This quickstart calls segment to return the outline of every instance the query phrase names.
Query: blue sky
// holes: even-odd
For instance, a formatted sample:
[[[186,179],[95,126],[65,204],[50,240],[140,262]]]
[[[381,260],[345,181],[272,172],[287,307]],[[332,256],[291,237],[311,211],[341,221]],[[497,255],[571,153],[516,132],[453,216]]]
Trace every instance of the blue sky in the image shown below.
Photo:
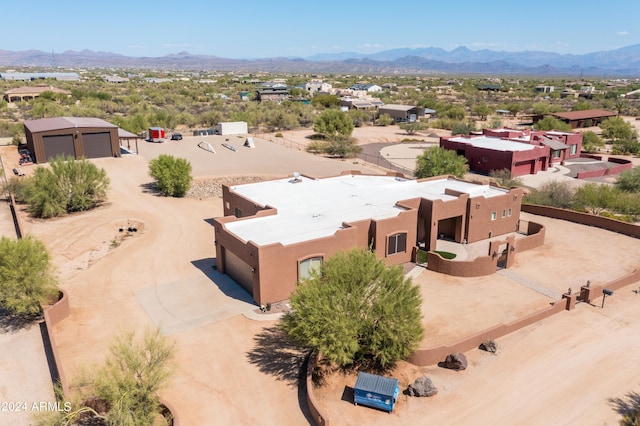
[[[438,47],[450,50],[462,45],[474,50],[486,49],[511,51],[534,50],[579,54],[640,44],[640,0],[611,0],[607,2],[587,0],[543,0],[535,1],[509,0],[417,1],[413,2],[344,0],[305,1],[301,0],[258,1],[192,0],[173,1],[121,0],[98,1],[88,0],[31,0],[26,2],[10,1],[0,7],[3,34],[0,49],[13,51],[33,49],[51,52],[88,49],[132,56],[159,56],[184,51],[230,58],[257,58],[283,56],[307,57],[319,53],[355,52],[370,53],[396,48]]]

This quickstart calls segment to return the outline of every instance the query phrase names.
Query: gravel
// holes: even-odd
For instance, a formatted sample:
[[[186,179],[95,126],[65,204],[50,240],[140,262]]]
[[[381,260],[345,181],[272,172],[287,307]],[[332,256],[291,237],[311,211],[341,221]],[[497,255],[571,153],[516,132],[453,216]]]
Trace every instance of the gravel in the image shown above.
[[[186,196],[190,198],[202,199],[214,197],[222,198],[222,184],[242,184],[260,182],[268,179],[267,177],[257,176],[238,176],[236,177],[227,177],[210,179],[206,179],[193,181],[191,187],[187,193]]]

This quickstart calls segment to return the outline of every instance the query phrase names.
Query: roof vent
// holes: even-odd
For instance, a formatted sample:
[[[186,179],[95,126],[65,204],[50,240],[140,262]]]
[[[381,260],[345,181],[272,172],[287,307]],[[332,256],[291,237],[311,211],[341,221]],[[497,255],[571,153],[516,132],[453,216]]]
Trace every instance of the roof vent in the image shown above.
[[[300,173],[296,171],[294,171],[293,174],[293,179],[288,182],[294,183],[298,183],[303,181],[300,178]]]

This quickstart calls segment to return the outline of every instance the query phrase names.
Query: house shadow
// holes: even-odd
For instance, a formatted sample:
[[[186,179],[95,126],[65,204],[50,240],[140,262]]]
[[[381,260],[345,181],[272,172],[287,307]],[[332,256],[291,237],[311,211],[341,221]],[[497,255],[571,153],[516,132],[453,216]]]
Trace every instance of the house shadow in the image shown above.
[[[248,362],[258,367],[259,371],[286,383],[290,386],[296,386],[298,391],[298,403],[301,410],[310,425],[315,424],[308,408],[306,384],[306,373],[309,356],[309,350],[299,346],[292,342],[279,327],[275,325],[264,329],[254,337],[255,347],[247,353]]]
[[[245,290],[227,275],[221,273],[216,270],[216,258],[207,258],[191,261],[191,263],[201,271],[228,297],[244,302],[255,305],[252,295]]]
[[[213,227],[214,225],[214,218],[208,218],[204,219],[204,221]]]

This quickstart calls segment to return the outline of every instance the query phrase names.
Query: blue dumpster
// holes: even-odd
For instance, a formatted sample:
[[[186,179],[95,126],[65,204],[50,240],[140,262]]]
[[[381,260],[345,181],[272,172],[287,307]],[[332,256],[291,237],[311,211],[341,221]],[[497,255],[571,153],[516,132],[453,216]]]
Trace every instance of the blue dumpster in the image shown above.
[[[398,380],[393,378],[388,378],[363,372],[359,372],[354,389],[354,401],[355,405],[363,405],[392,412],[399,393]]]

